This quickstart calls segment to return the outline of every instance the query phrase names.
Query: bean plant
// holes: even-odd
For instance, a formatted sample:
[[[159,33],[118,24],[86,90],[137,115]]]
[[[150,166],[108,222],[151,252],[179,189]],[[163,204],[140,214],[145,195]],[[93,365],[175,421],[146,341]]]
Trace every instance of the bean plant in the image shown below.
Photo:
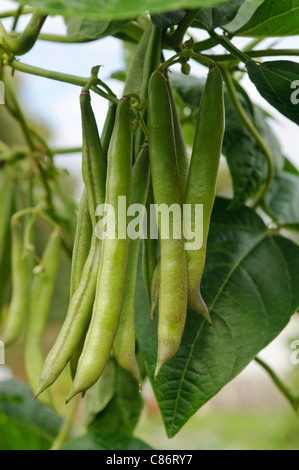
[[[0,12],[0,76],[5,92],[4,107],[20,131],[22,144],[1,132],[0,149],[0,273],[1,343],[8,358],[16,345],[22,344],[27,383],[11,380],[0,382],[0,417],[16,421],[22,430],[33,427],[23,438],[22,447],[40,449],[147,450],[151,446],[133,436],[145,403],[143,389],[150,382],[168,438],[177,435],[188,420],[254,360],[263,368],[298,415],[299,396],[274,373],[275,364],[267,364],[258,356],[287,326],[299,307],[299,256],[298,239],[299,217],[299,170],[284,153],[279,136],[273,131],[271,111],[299,125],[299,49],[283,49],[283,39],[299,36],[299,0],[181,0],[179,10],[175,1],[75,0],[30,0],[29,5],[18,2],[11,11]],[[65,83],[77,89],[83,145],[79,148],[51,148],[46,133],[32,124],[12,80],[25,75]],[[120,82],[119,94],[103,80],[98,56],[88,77],[45,69],[26,61],[26,55],[41,40],[67,45],[96,42],[108,37],[116,38],[130,54],[125,70],[112,76]],[[62,319],[49,347],[44,347],[62,255],[69,258],[70,281],[62,285],[69,298]],[[65,173],[57,163],[58,155],[77,153],[80,157],[83,189],[79,205],[65,188]],[[45,26],[50,16],[63,17],[67,32],[63,35],[45,33]],[[225,196],[219,193],[221,161],[228,167],[232,186]],[[103,128],[99,129],[93,99],[99,99],[107,116]],[[248,78],[263,100],[264,106],[255,103],[244,85]],[[17,446],[9,441],[9,427],[0,432],[0,448]],[[20,19],[28,19],[23,30],[18,29]],[[192,70],[200,64],[201,77]]]

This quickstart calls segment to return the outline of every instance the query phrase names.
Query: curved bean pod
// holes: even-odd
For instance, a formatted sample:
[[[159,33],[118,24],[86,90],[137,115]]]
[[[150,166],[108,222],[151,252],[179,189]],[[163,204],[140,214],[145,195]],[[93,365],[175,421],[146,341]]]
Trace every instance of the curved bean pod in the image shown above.
[[[211,215],[215,199],[217,178],[222,146],[225,124],[223,88],[223,80],[222,75],[218,67],[215,66],[210,69],[201,102],[191,160],[185,203],[190,205],[203,204],[203,247],[199,250],[187,250],[188,268],[188,301],[191,308],[195,311],[202,315],[211,323],[208,309],[200,293],[200,285],[206,258],[206,249]],[[194,219],[192,219],[192,232],[195,228]]]
[[[176,239],[173,231],[169,231],[169,237],[165,240],[161,231],[161,220],[158,220],[161,242],[161,272],[159,302],[158,347],[158,355],[155,375],[156,377],[163,365],[175,355],[179,347],[184,329],[187,310],[187,264],[183,231],[183,221],[182,210],[180,210],[180,238]],[[149,137],[149,153],[155,202],[158,206],[164,203],[169,208],[174,204],[182,208],[180,187],[177,163],[174,130],[170,97],[165,77],[160,71],[155,71],[150,78],[149,89],[148,127]],[[170,224],[173,219],[169,217]]]

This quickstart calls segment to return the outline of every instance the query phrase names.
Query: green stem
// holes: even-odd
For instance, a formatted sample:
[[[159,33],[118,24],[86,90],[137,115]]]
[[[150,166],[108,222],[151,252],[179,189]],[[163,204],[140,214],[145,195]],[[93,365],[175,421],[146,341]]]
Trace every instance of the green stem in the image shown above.
[[[188,10],[185,15],[183,19],[174,32],[169,38],[174,46],[179,46],[182,42],[187,30],[190,26],[200,10],[201,9],[195,9],[193,10]]]
[[[271,57],[280,56],[299,56],[299,49],[270,49],[266,50],[259,50],[247,51],[246,54],[249,60],[253,58]],[[220,62],[235,61],[237,60],[235,56],[230,54],[225,54],[221,55],[205,55],[203,56],[212,59],[216,62]]]
[[[234,46],[229,39],[223,36],[219,36],[214,30],[208,30],[208,32],[212,38],[213,38],[227,50],[235,57],[245,64],[250,60],[249,56]]]
[[[44,41],[48,42],[52,42],[66,44],[75,44],[92,42],[98,40],[97,38],[88,38],[88,39],[77,36],[66,36],[53,34],[45,33],[40,33],[38,39]],[[14,38],[19,38],[21,34],[13,32],[15,33],[10,35]]]
[[[17,14],[18,10],[18,9],[16,10],[12,10],[0,13],[0,19],[3,19],[13,17]],[[33,8],[23,8],[22,15],[25,15],[34,13],[36,10]]]
[[[81,153],[82,151],[82,147],[72,147],[74,148],[69,148],[51,149],[51,153],[54,155],[65,155],[75,153]]]
[[[23,5],[19,5],[19,6],[15,13],[14,17],[14,21],[12,27],[11,32],[14,32],[16,29],[18,22],[23,11],[24,7]]]
[[[16,38],[9,35],[5,39],[8,46],[11,52],[17,55],[22,55],[26,53],[31,50],[35,43],[37,39],[47,17],[47,15],[40,14],[40,11],[35,11],[32,16],[27,26],[23,32]]]
[[[281,392],[289,402],[297,414],[298,414],[299,410],[299,397],[295,397],[289,389],[281,380],[269,365],[264,362],[264,361],[257,357],[256,356],[255,360],[268,374]]]
[[[12,69],[25,73],[57,81],[70,84],[84,88],[87,84],[91,78],[80,77],[59,72],[53,71],[48,70],[33,66],[19,62],[19,61],[15,59],[8,63]],[[91,88],[96,94],[116,104],[119,101],[115,95],[111,95],[104,92],[95,86]]]
[[[199,52],[211,49],[217,45],[218,44],[217,40],[214,39],[216,38],[211,38],[195,43],[193,47],[193,51],[195,52]]]
[[[255,127],[252,122],[249,118],[240,101],[237,94],[233,81],[232,77],[228,70],[223,67],[221,69],[223,75],[227,90],[231,100],[236,112],[243,123],[249,132],[254,138],[262,150],[266,157],[268,164],[268,175],[267,180],[263,189],[261,193],[255,201],[253,206],[254,208],[258,207],[261,202],[270,188],[275,174],[275,170],[272,155],[266,143]]]
[[[59,450],[66,440],[67,440],[74,423],[77,414],[78,408],[80,401],[80,395],[76,397],[75,398],[69,406],[70,407],[69,412],[61,429],[59,433],[52,444],[50,451],[51,450]]]

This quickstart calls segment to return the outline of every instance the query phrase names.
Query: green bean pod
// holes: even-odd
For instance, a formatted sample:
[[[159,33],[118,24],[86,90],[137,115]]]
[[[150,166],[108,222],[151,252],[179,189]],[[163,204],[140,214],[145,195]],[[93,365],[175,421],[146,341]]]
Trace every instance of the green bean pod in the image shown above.
[[[108,150],[113,130],[115,121],[117,106],[114,102],[109,102],[107,115],[106,118],[102,132],[101,137],[101,141],[102,145],[103,153],[107,161]]]
[[[203,204],[203,244],[201,249],[193,250],[187,249],[188,271],[188,297],[189,306],[196,312],[202,315],[211,323],[208,309],[201,295],[200,290],[201,280],[205,265],[207,240],[209,231],[211,215],[215,199],[217,178],[222,146],[225,124],[223,88],[223,82],[222,75],[218,67],[215,66],[210,69],[206,83],[200,106],[193,149],[191,158],[190,169],[186,193],[185,204],[189,204],[193,207],[197,204]],[[192,231],[196,230],[194,218],[191,218],[191,227]],[[186,242],[191,242],[191,240],[186,240]]]
[[[34,391],[38,385],[39,378],[44,362],[44,358],[42,348],[42,339],[52,301],[60,259],[61,245],[61,232],[58,230],[54,230],[50,237],[45,249],[40,265],[41,271],[36,274],[34,279],[31,294],[30,311],[27,325],[25,343],[25,366],[29,384]],[[48,393],[39,398],[44,404],[51,405],[51,399]]]
[[[80,282],[82,274],[90,249],[91,240],[93,231],[90,216],[86,190],[85,189],[80,200],[78,215],[76,232],[72,258],[71,279],[71,283],[70,296],[72,297],[76,290]]]
[[[91,241],[90,251],[84,267],[80,281],[77,288],[71,298],[66,318],[54,345],[47,357],[41,375],[36,397],[53,384],[64,369],[73,353],[78,348],[90,319],[94,301],[101,256],[101,242],[95,234],[96,220],[96,208],[105,202],[106,165],[95,119],[91,105],[89,93],[82,91],[80,99],[82,120],[83,140],[82,172],[86,189],[90,217],[94,232]]]
[[[3,340],[6,347],[7,347],[15,343],[20,336],[23,330],[30,303],[30,274],[28,271],[28,260],[24,255],[24,248],[23,225],[16,219],[12,218],[11,225],[12,247],[11,251],[12,267],[12,295],[7,320],[5,327]]]
[[[113,206],[115,213],[115,238],[107,237],[103,240],[102,245],[101,263],[97,285],[96,295],[91,322],[72,388],[67,398],[67,402],[75,395],[88,389],[99,379],[109,359],[118,327],[125,287],[129,248],[129,237],[118,238],[119,220],[119,197],[125,197],[127,209],[131,196],[132,162],[132,140],[130,112],[130,101],[124,96],[118,104],[116,119],[108,153],[108,162],[106,196],[106,204]]]
[[[157,265],[159,258],[159,240],[157,239],[151,238],[150,230],[151,220],[151,215],[150,208],[154,203],[154,199],[152,186],[152,182],[150,181],[148,196],[146,204],[147,230],[146,238],[143,240],[142,263],[142,271],[143,279],[149,303],[151,306],[152,300],[152,287],[154,275]]]
[[[187,309],[187,267],[186,254],[184,245],[182,203],[176,155],[175,139],[170,96],[164,74],[159,71],[155,71],[150,78],[149,89],[148,128],[149,136],[149,153],[155,203],[159,206],[164,204],[169,208],[174,204],[180,208],[180,237],[176,239],[174,232],[175,228],[169,231],[169,238],[164,238],[162,231],[162,220],[158,218],[158,225],[160,234],[161,256],[161,270],[159,304],[158,345],[158,355],[155,375],[156,377],[163,365],[175,355],[179,347],[184,329]],[[168,217],[171,226],[172,218]]]
[[[84,267],[83,263],[76,262],[76,253],[78,247],[78,261],[81,259],[82,261],[87,259],[88,255],[85,251],[82,245],[82,240],[85,247],[84,241],[80,238],[84,239],[89,246],[92,238],[96,237],[95,233],[92,232],[92,226],[88,227],[87,224],[91,224],[88,209],[86,190],[85,191],[85,202],[82,201],[83,206],[82,213],[79,209],[78,220],[78,233],[75,240],[75,244],[73,260],[72,279],[74,279],[73,283],[73,288],[71,292],[71,297],[79,285]],[[108,150],[112,134],[115,121],[117,105],[115,103],[109,102],[107,115],[105,121],[101,137],[101,142],[104,156],[107,161]],[[78,345],[74,350],[70,358],[70,369],[72,378],[74,378],[77,370],[78,362],[82,352],[86,335],[90,324],[88,323],[81,337],[80,343]]]
[[[7,299],[8,289],[11,273],[11,227],[10,220],[12,215],[15,211],[14,187],[10,182],[5,170],[6,169],[0,170],[0,205],[2,209],[0,219],[0,327],[2,324],[2,310]]]
[[[167,80],[168,90],[171,102],[175,139],[176,151],[178,168],[182,200],[184,200],[185,196],[188,178],[189,172],[190,161],[186,145],[184,138],[180,121],[171,84],[169,80]]]
[[[119,324],[113,347],[114,356],[120,366],[129,372],[136,379],[141,390],[141,378],[135,354],[135,345],[136,341],[135,334],[134,316],[135,300],[135,292],[138,264],[138,258],[140,243],[140,238],[130,238],[129,256],[127,274],[121,313]],[[148,149],[147,144],[140,152],[133,169],[132,184],[132,192],[131,205],[136,204],[145,206],[148,190],[150,175]]]
[[[150,304],[151,308],[151,318],[154,319],[156,318],[156,310],[158,309],[159,303],[160,288],[161,274],[161,262],[159,258],[159,261],[158,261],[153,275],[151,289],[151,300]]]

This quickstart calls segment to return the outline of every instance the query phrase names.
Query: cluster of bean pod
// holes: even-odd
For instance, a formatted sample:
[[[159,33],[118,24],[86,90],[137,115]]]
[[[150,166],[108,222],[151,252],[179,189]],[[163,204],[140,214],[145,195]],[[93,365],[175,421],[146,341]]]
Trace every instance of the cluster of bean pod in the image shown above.
[[[80,98],[83,136],[82,174],[85,187],[80,204],[72,267],[71,298],[66,318],[55,343],[45,361],[36,394],[38,396],[52,385],[70,361],[73,383],[66,402],[93,386],[101,376],[112,353],[120,365],[133,376],[141,388],[141,379],[135,352],[134,300],[140,240],[105,237],[102,241],[96,235],[97,207],[103,204],[114,206],[117,233],[119,196],[126,197],[127,205],[138,203],[145,206],[151,193],[155,204],[177,205],[190,204],[203,204],[203,248],[187,252],[185,245],[188,240],[184,237],[183,230],[179,239],[171,231],[168,239],[160,239],[156,266],[150,281],[150,299],[153,317],[158,306],[158,350],[155,376],[157,376],[163,365],[175,355],[179,347],[184,330],[188,305],[211,323],[208,309],[200,293],[200,285],[205,263],[206,246],[211,214],[215,198],[216,182],[224,130],[223,80],[217,66],[210,69],[200,107],[193,150],[190,160],[185,145],[171,86],[166,72],[158,67],[151,73],[148,82],[148,105],[146,116],[148,134],[134,155],[134,141],[132,126],[132,100],[129,93],[125,94],[116,105],[112,104],[109,108],[104,130],[100,137],[92,108],[89,90],[83,89]],[[127,215],[126,224],[131,220]]]

